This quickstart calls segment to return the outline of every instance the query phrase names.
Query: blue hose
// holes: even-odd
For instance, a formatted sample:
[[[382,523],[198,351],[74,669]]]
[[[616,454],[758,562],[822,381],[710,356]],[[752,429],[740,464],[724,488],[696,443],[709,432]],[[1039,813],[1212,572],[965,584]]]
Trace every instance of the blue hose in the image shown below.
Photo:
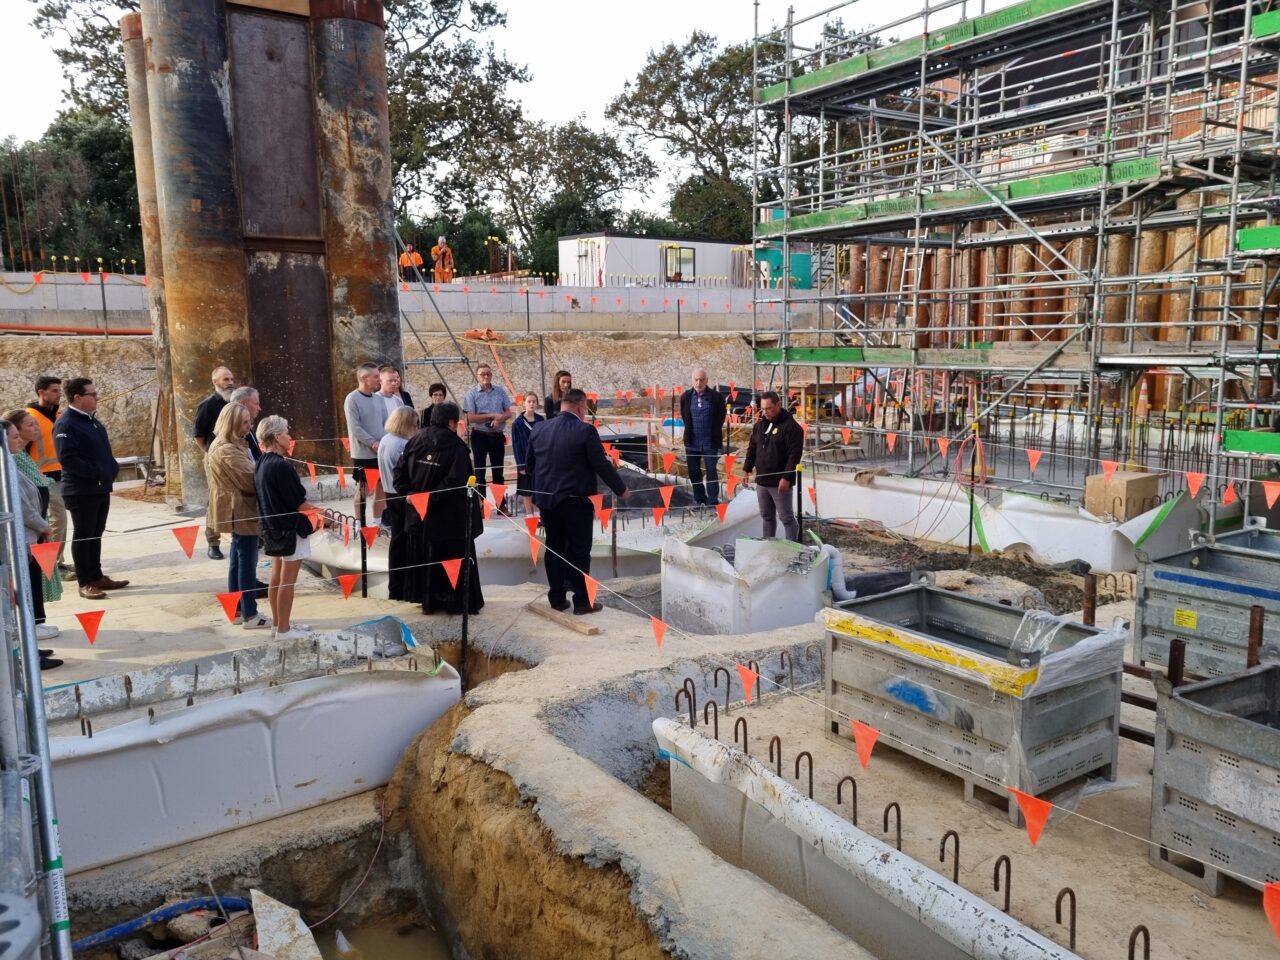
[[[184,914],[200,910],[219,910],[219,903],[225,913],[252,911],[251,903],[245,899],[230,897],[199,897],[163,906],[138,917],[76,941],[72,945],[73,952],[78,953],[91,948],[104,946],[151,926]]]

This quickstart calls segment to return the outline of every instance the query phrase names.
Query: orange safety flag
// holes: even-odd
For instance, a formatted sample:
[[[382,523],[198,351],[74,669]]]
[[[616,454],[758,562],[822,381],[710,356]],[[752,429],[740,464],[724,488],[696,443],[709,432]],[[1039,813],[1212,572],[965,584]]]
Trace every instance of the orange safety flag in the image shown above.
[[[322,517],[318,509],[312,508],[301,512],[309,519],[313,532],[321,528],[323,522]]]
[[[895,449],[898,436],[897,432],[890,432],[886,434],[887,447],[890,453],[893,453]]]
[[[629,402],[634,399],[634,392],[631,390],[627,390],[625,393],[625,399]]]
[[[584,579],[588,600],[590,605],[594,606],[596,600],[597,590],[599,585],[597,580],[589,575],[584,574]]]
[[[30,551],[47,579],[53,581],[56,559],[63,542],[46,542],[33,544],[29,546]]]
[[[297,441],[292,439],[291,439],[287,449],[287,456],[292,457],[296,446]]]
[[[666,624],[661,620],[655,616],[651,616],[651,624],[658,649],[661,650],[662,643],[666,629]]]
[[[1034,474],[1037,468],[1043,454],[1043,450],[1030,449],[1026,451],[1030,472]]]
[[[874,746],[879,736],[880,732],[876,729],[859,721],[850,719],[858,756],[863,769],[867,768]]]
[[[354,573],[338,575],[337,579],[341,587],[344,599],[349,599],[351,595],[353,588],[360,576],[361,575]]]
[[[950,440],[948,437],[938,437],[936,440],[940,453],[944,458],[947,456]]]
[[[735,488],[739,480],[735,475],[726,473],[726,484],[727,494],[730,499],[733,498]]]
[[[367,525],[361,527],[361,533],[367,548],[372,548],[378,534],[379,528],[377,525]]]
[[[380,472],[377,468],[367,467],[364,470],[365,484],[371,490],[375,489],[378,485],[380,481]]]
[[[726,474],[727,473],[732,470],[736,462],[736,454],[726,454],[724,458]]]
[[[340,465],[336,467],[339,486],[342,491],[347,490],[347,481],[345,471],[343,467]]]
[[[199,530],[199,524],[173,528],[172,532],[189,559],[193,557],[193,553],[197,535]]]
[[[342,524],[343,542],[345,547],[349,546],[350,544],[352,526],[349,520],[343,520]]]
[[[1118,467],[1118,462],[1110,460],[1100,460],[1102,471],[1107,481],[1111,480]]]
[[[592,504],[595,512],[598,517],[603,507],[603,494],[598,493],[589,496],[588,499]]]
[[[659,487],[659,492],[663,502],[664,508],[669,509],[672,495],[674,491],[674,485],[664,485]]]
[[[487,486],[492,496],[494,505],[501,508],[505,501],[507,485],[503,483],[491,483]]]
[[[1261,481],[1266,501],[1267,507],[1269,508],[1273,507],[1278,496],[1280,496],[1280,481]]]
[[[1234,487],[1234,482],[1229,480],[1222,498],[1222,505],[1226,506],[1236,502],[1237,496]]]
[[[238,606],[244,591],[232,591],[234,592],[220,593],[216,595],[222,606],[229,622],[234,622]]]
[[[718,517],[721,524],[725,523],[726,514],[729,504],[726,502],[715,504],[715,509]]]
[[[752,694],[758,678],[758,673],[741,664],[735,664],[744,688],[744,694],[746,702],[750,704],[752,700]]]
[[[532,562],[536,567],[538,560],[538,556],[541,543],[536,536],[536,532],[540,517],[534,516],[524,518],[529,537]]]
[[[811,486],[808,490],[809,497],[816,508],[817,496],[816,487]]]
[[[662,457],[664,472],[670,472],[676,459],[676,454],[673,452],[667,452],[662,455]]]
[[[307,466],[310,478],[313,483],[316,483],[317,477],[316,468],[314,462],[308,462]]]
[[[1264,913],[1277,937],[1280,938],[1280,882],[1268,882],[1263,889],[1263,903]]]
[[[846,427],[841,429],[842,442],[846,445],[850,444],[851,434],[851,429]],[[889,449],[892,450],[892,444]]]
[[[342,437],[341,441],[344,448],[350,454],[351,445],[349,437]]]
[[[613,508],[601,508],[598,514],[598,516],[602,532],[607,532],[613,512]]]
[[[620,465],[621,457],[620,451],[614,448],[609,451],[610,457],[616,469]]]
[[[485,498],[481,502],[483,520],[487,521],[491,518],[492,512],[495,508],[489,499]]]
[[[91,646],[95,643],[101,621],[105,611],[102,610],[83,612],[74,614],[85,632]]]
[[[429,498],[430,494],[429,491],[409,494],[407,498],[418,514],[421,520],[425,520],[429,506]]]
[[[1046,801],[1013,788],[1007,788],[1009,793],[1013,795],[1025,819],[1028,836],[1032,845],[1036,846],[1039,838],[1052,810],[1052,804]]]
[[[445,560],[441,562],[453,589],[457,589],[459,576],[462,562],[461,558]]]
[[[652,509],[655,525],[661,525],[663,517],[667,511],[666,507],[655,506]]]
[[[1185,475],[1187,482],[1190,495],[1193,499],[1196,498],[1207,476],[1205,472],[1186,471]]]

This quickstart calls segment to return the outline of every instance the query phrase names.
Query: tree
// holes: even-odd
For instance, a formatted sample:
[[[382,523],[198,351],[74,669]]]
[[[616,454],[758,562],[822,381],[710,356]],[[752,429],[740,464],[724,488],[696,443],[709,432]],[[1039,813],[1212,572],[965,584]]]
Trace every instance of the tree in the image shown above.
[[[473,206],[460,215],[453,212],[446,212],[432,218],[416,222],[407,218],[401,220],[400,231],[407,242],[412,242],[426,260],[438,237],[444,236],[454,253],[456,272],[460,276],[505,270],[504,248],[511,242],[506,230],[497,224],[492,210],[484,206]],[[494,251],[499,253],[497,258],[501,263],[495,264]]]
[[[538,205],[526,245],[525,254],[530,270],[536,274],[557,274],[559,266],[558,240],[562,236],[612,229],[616,226],[618,212],[615,208],[590,201],[575,191],[563,190]]]
[[[140,10],[140,0],[31,0],[37,5],[33,23],[44,37],[53,41],[52,48],[62,66],[67,85],[67,98],[75,108],[93,112],[128,125],[128,100],[119,23],[124,14]]]
[[[750,188],[738,178],[724,179],[717,175],[699,173],[688,178],[677,186],[671,200],[671,217],[684,225],[689,235],[738,243],[748,243],[752,235],[752,205]]]

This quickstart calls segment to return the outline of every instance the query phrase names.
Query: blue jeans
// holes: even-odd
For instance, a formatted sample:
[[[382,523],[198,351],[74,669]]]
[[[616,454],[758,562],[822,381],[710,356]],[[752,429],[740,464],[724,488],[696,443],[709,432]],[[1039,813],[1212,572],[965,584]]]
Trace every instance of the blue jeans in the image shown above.
[[[258,557],[259,539],[258,535],[242,535],[232,533],[229,556],[228,592],[243,591],[240,603],[240,612],[246,621],[258,616],[256,597],[257,581],[256,570]]]
[[[719,502],[719,483],[717,471],[717,461],[719,457],[718,453],[686,450],[688,474],[692,485],[695,502],[702,504],[715,504]],[[704,487],[704,468],[706,473],[706,478]]]

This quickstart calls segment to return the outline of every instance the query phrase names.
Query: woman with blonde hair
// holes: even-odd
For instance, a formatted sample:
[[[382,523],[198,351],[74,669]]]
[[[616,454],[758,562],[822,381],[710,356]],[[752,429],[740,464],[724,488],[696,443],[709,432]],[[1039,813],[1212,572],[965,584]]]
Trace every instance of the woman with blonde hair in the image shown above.
[[[296,581],[302,561],[310,556],[308,539],[313,527],[305,512],[318,509],[307,501],[305,490],[295,470],[285,459],[290,444],[289,425],[285,418],[273,415],[264,418],[257,427],[256,434],[263,455],[257,462],[254,477],[264,552],[273,559],[268,590],[268,600],[275,622],[275,639],[292,640],[306,637],[309,628],[305,624],[290,623]]]
[[[388,555],[388,597],[393,600],[413,601],[418,598],[410,594],[411,581],[409,568],[422,561],[409,556],[411,540],[405,528],[404,518],[407,507],[405,492],[398,489],[394,482],[394,471],[401,461],[407,441],[417,432],[419,421],[418,414],[409,406],[401,406],[391,412],[384,424],[385,434],[380,441],[377,453],[382,486],[386,497],[381,521],[391,534]]]
[[[205,469],[209,490],[209,499],[206,523],[209,529],[230,536],[228,575],[228,592],[240,592],[239,611],[233,621],[247,629],[265,629],[272,626],[272,620],[259,613],[257,606],[257,567],[260,530],[254,476],[254,463],[246,438],[251,428],[252,416],[247,407],[237,402],[230,402],[223,407],[214,424],[214,438],[205,456]]]

